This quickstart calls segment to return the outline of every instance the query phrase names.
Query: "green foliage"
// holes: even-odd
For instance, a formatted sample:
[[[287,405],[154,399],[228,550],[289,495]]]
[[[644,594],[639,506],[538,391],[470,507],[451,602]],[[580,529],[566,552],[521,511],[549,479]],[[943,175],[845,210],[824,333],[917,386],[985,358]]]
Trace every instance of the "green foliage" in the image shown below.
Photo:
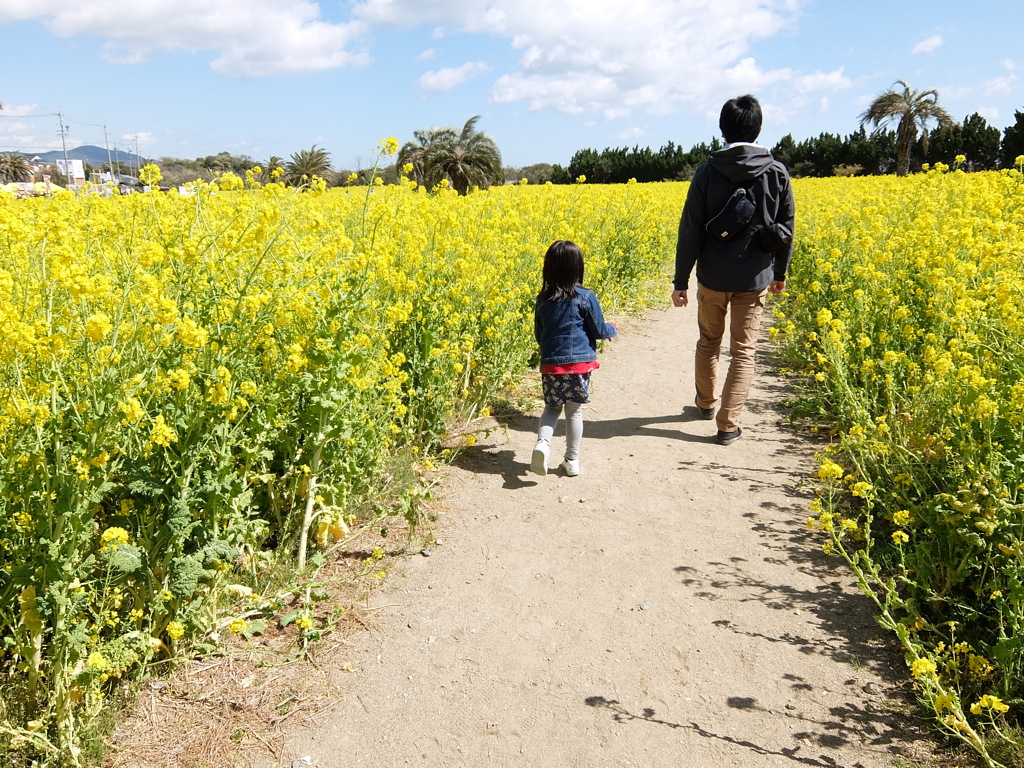
[[[819,494],[809,524],[829,536],[824,548],[845,558],[878,609],[878,621],[899,639],[920,694],[940,729],[970,744],[993,766],[986,736],[998,740],[1007,718],[1019,720],[1024,699],[1024,351],[1020,345],[1022,261],[1016,233],[1024,222],[1024,186],[1018,171],[969,175],[936,171],[868,186],[855,179],[833,182],[831,198],[821,186],[808,211],[788,283],[791,293],[778,315],[787,319],[774,329],[804,385],[800,411],[836,436],[822,457]]]
[[[327,151],[314,145],[309,150],[301,150],[291,155],[291,159],[283,166],[285,171],[284,180],[289,186],[299,186],[310,183],[315,177],[323,179],[331,183],[333,179],[330,156]]]
[[[395,164],[400,168],[408,164],[412,164],[412,170],[408,177],[422,187],[426,184],[426,156],[436,147],[453,146],[458,137],[456,130],[450,126],[439,128],[421,129],[413,132],[414,139],[404,144],[399,150]]]
[[[588,183],[628,183],[631,179],[640,182],[650,182],[672,180],[688,180],[697,166],[706,161],[710,153],[722,147],[721,142],[716,138],[709,144],[700,143],[687,151],[671,142],[655,152],[648,148],[607,148],[600,152],[593,149],[583,149],[575,153],[566,170],[555,165],[552,176],[553,183],[571,183],[581,176],[585,177]]]
[[[285,162],[280,156],[272,155],[259,165],[261,170],[259,181],[264,184],[276,181],[283,177],[286,171]]]
[[[1017,158],[1024,156],[1024,111],[1015,111],[1015,120],[1014,124],[1005,128],[1000,148],[999,156],[1000,166],[1004,168],[1011,168],[1017,165]]]
[[[891,172],[895,164],[895,138],[892,132],[882,130],[868,134],[863,126],[854,133],[842,138],[837,135],[827,133],[797,143],[789,134],[772,148],[773,156],[786,164],[794,178],[813,177],[821,178],[837,175],[850,175],[836,173],[837,168],[860,168],[856,175],[867,175]]]
[[[956,156],[961,155],[966,156],[965,169],[970,171],[993,170],[997,168],[999,157],[1000,133],[998,129],[989,125],[981,115],[974,113],[964,119],[963,123],[943,128],[931,134],[927,155],[925,155],[923,145],[919,142],[915,148],[914,160],[920,163],[937,161],[952,165]]]
[[[485,189],[494,184],[502,184],[504,180],[499,149],[492,138],[475,129],[480,116],[474,116],[467,121],[459,133],[445,131],[441,136],[435,136],[429,146],[424,151],[422,158],[424,184],[429,189],[433,189],[443,182],[447,183],[461,195],[466,195],[471,188]]]
[[[505,182],[519,183],[521,179],[526,178],[528,183],[534,185],[546,183],[553,180],[554,166],[547,163],[539,163],[519,168],[509,168],[505,169]]]
[[[938,103],[938,92],[933,89],[916,92],[904,80],[898,80],[890,90],[878,96],[860,116],[861,127],[869,123],[878,127],[890,123],[896,123],[896,152],[897,156],[896,171],[898,175],[907,175],[909,171],[911,154],[920,130],[923,150],[927,154],[930,123],[935,122],[939,129],[954,125],[955,121]]]
[[[406,166],[411,166],[407,176],[418,185],[433,189],[444,182],[463,196],[472,188],[485,189],[495,184],[500,185],[505,182],[505,174],[501,164],[501,153],[495,141],[490,136],[476,129],[479,116],[469,118],[460,131],[450,126],[414,131],[414,139],[404,144],[398,152],[396,167],[404,175]]]
[[[31,175],[27,158],[19,153],[6,153],[0,154],[0,183],[21,182],[26,182],[30,180]]]
[[[246,155],[233,155],[227,152],[221,152],[214,155],[191,159],[163,157],[156,161],[161,171],[163,185],[170,187],[179,187],[198,180],[209,182],[225,173],[232,173],[243,178],[246,172],[258,164],[255,160]],[[130,167],[127,163],[114,161],[113,168],[116,174],[133,175],[138,172],[138,168]],[[108,164],[103,164],[102,169],[109,170]]]

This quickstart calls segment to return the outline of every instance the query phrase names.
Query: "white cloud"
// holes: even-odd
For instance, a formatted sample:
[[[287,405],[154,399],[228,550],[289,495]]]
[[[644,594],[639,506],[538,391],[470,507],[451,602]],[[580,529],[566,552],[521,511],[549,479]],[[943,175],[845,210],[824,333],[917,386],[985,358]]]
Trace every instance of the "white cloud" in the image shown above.
[[[628,142],[635,141],[644,138],[648,135],[647,131],[637,126],[634,126],[615,134],[615,138]]]
[[[134,148],[136,145],[141,151],[157,143],[157,139],[155,135],[150,132],[144,131],[134,133],[124,134],[121,138],[128,143],[129,148]]]
[[[419,85],[427,91],[442,92],[450,90],[488,71],[491,67],[483,62],[468,62],[459,67],[441,69],[424,73],[419,79]]]
[[[997,95],[1008,95],[1012,93],[1018,78],[1015,74],[1010,74],[1005,76],[991,79],[984,85],[983,90],[984,94],[992,96]]]
[[[24,117],[34,115],[40,107],[36,104],[24,105],[4,104],[2,111],[0,111],[0,116],[11,118],[14,117]]]
[[[307,0],[151,0],[145,2],[121,0],[6,0],[0,14],[0,22],[22,19],[37,19],[59,38],[86,35],[103,40],[102,54],[111,62],[129,64],[144,61],[155,51],[217,51],[211,66],[217,72],[233,76],[291,75],[345,66],[362,66],[370,61],[360,42],[367,29],[361,21],[338,24],[322,21],[318,4]]]
[[[425,24],[435,27],[438,34],[475,33],[506,39],[521,54],[517,68],[497,78],[490,95],[497,102],[525,102],[530,110],[552,110],[571,115],[594,114],[609,119],[624,118],[640,108],[656,115],[676,111],[681,105],[718,111],[723,93],[749,91],[806,76],[788,69],[762,71],[750,55],[754,42],[774,35],[792,23],[807,0],[719,0],[710,14],[706,0],[560,0],[554,5],[546,0],[430,0],[362,0],[355,6],[354,17],[368,24],[407,28]],[[808,89],[845,87],[842,70],[828,75],[807,75],[801,86]]]
[[[37,104],[23,105],[6,102],[0,113],[0,152],[15,151],[30,157],[36,153],[61,147],[61,142],[55,131],[49,130],[54,124],[52,116],[38,114],[39,108]]]
[[[220,73],[236,76],[286,75],[369,64],[369,35],[378,27],[432,29],[437,37],[459,34],[485,35],[501,44],[502,39],[520,56],[516,65],[496,78],[490,97],[497,102],[524,102],[529,109],[591,115],[610,120],[625,118],[637,111],[663,115],[685,109],[716,114],[724,96],[753,91],[766,103],[801,95],[814,97],[850,86],[841,68],[833,72],[803,72],[789,68],[767,69],[753,57],[753,45],[798,23],[800,11],[811,0],[718,0],[710,13],[708,0],[579,0],[433,0],[355,0],[341,5],[349,15],[337,23],[323,19],[319,0],[1,0],[0,20],[37,19],[60,37],[87,35],[103,41],[104,56],[122,63],[138,62],[159,51],[213,52],[211,67]],[[478,63],[426,73],[419,83],[429,90],[446,90],[483,73]]]
[[[1011,71],[1015,71],[1021,68],[1021,65],[1012,59],[1006,57],[1001,63],[1002,67],[1006,69]]]
[[[978,89],[978,86],[971,84],[941,84],[933,87],[938,91],[941,98],[941,103],[946,103],[955,102],[966,99],[973,96]]]
[[[991,125],[996,125],[1000,117],[1000,110],[996,107],[981,107],[974,110],[980,115]]]
[[[431,2],[418,2],[407,0],[364,0],[356,6],[355,15],[369,24],[405,28],[412,28],[417,26],[442,24],[452,20],[467,19],[480,11],[480,4],[474,0],[431,0]],[[502,6],[500,0],[493,5]]]
[[[944,41],[942,35],[933,35],[918,43],[912,50],[912,55],[915,55],[932,51],[942,46]]]
[[[424,61],[429,60],[435,58],[436,54],[436,49],[432,48],[428,48],[416,56],[416,60],[420,61]]]
[[[0,152],[15,151],[30,157],[39,152],[62,148],[61,140],[55,131],[49,130],[53,124],[48,120],[39,120],[38,105],[17,105],[5,103],[4,108],[0,113]],[[35,120],[21,118],[36,118]]]
[[[793,78],[793,84],[796,90],[802,93],[808,93],[824,91],[834,92],[848,88],[853,84],[844,74],[844,67],[835,71],[826,73],[818,72],[806,75],[800,75]]]

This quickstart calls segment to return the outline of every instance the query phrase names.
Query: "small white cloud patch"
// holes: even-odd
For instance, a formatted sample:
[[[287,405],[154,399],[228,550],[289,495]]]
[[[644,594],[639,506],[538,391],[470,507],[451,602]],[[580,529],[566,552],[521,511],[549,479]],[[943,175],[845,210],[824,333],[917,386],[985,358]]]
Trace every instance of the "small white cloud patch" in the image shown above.
[[[420,86],[426,90],[434,92],[444,92],[452,89],[490,70],[490,66],[484,62],[467,62],[459,67],[445,68],[439,70],[426,72],[419,79]]]
[[[942,46],[944,41],[942,35],[933,35],[918,43],[912,50],[912,54],[915,55],[932,51]]]

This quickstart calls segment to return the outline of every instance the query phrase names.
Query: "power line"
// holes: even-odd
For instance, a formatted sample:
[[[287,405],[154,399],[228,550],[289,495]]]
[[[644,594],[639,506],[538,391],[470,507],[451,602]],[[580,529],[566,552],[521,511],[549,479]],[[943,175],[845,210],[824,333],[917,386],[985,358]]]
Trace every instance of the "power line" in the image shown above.
[[[63,140],[70,136],[73,126],[88,126],[102,129],[103,135],[102,143],[96,138],[87,137],[79,139],[80,144],[88,144],[106,147],[109,155],[109,138],[106,123],[98,123],[76,119],[72,116],[63,114],[63,110],[59,108],[57,113],[29,115],[15,115],[0,113],[0,118],[11,120],[47,120],[54,116],[58,117],[59,127],[59,134]],[[12,147],[8,150],[0,148],[0,152],[53,151],[53,147],[48,145],[23,145],[19,147]],[[125,141],[137,141],[137,133],[134,139],[127,134]]]

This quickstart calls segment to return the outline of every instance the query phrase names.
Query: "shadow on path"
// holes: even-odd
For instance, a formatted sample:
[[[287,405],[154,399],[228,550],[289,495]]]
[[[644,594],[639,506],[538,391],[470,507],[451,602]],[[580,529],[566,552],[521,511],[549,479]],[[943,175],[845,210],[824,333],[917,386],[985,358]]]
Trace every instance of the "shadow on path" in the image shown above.
[[[584,439],[606,439],[639,436],[662,437],[691,442],[713,442],[713,437],[697,436],[688,434],[675,429],[659,429],[656,425],[670,425],[698,421],[702,421],[695,406],[688,406],[680,413],[646,416],[639,416],[616,419],[591,418],[588,412],[584,411]],[[537,430],[538,416],[525,413],[521,411],[507,411],[494,416],[502,426],[513,431],[532,433]],[[560,417],[555,435],[564,435],[564,419]]]
[[[660,429],[655,425],[680,423],[697,420],[696,407],[690,407],[686,413],[647,417],[632,417],[620,419],[585,421],[584,440],[626,437],[660,437],[695,443],[714,443],[714,436],[693,435],[674,429]],[[475,445],[461,450],[453,463],[457,467],[474,473],[502,475],[504,479],[503,488],[514,489],[536,485],[534,481],[522,477],[529,472],[529,457],[525,456],[518,460],[514,449],[495,451],[485,446]],[[517,432],[536,433],[539,417],[518,411],[507,411],[495,416],[501,428]],[[564,436],[564,419],[560,419],[555,434],[556,438]]]
[[[828,713],[836,720],[825,722],[818,722],[796,714],[771,712],[761,707],[756,700],[748,697],[728,697],[725,704],[730,708],[757,711],[776,717],[783,717],[813,725],[812,730],[793,733],[794,738],[820,748],[835,749],[853,741],[867,743],[880,748],[900,741],[901,726],[899,718],[885,711],[872,708],[841,707],[831,708]],[[616,722],[643,722],[675,729],[687,729],[705,738],[718,740],[744,748],[757,754],[779,756],[800,764],[825,768],[864,768],[861,762],[846,767],[826,755],[799,755],[802,746],[773,750],[751,741],[713,732],[694,722],[678,723],[658,718],[653,708],[645,708],[635,714],[618,701],[597,695],[588,697],[583,701],[587,706],[607,709]]]

